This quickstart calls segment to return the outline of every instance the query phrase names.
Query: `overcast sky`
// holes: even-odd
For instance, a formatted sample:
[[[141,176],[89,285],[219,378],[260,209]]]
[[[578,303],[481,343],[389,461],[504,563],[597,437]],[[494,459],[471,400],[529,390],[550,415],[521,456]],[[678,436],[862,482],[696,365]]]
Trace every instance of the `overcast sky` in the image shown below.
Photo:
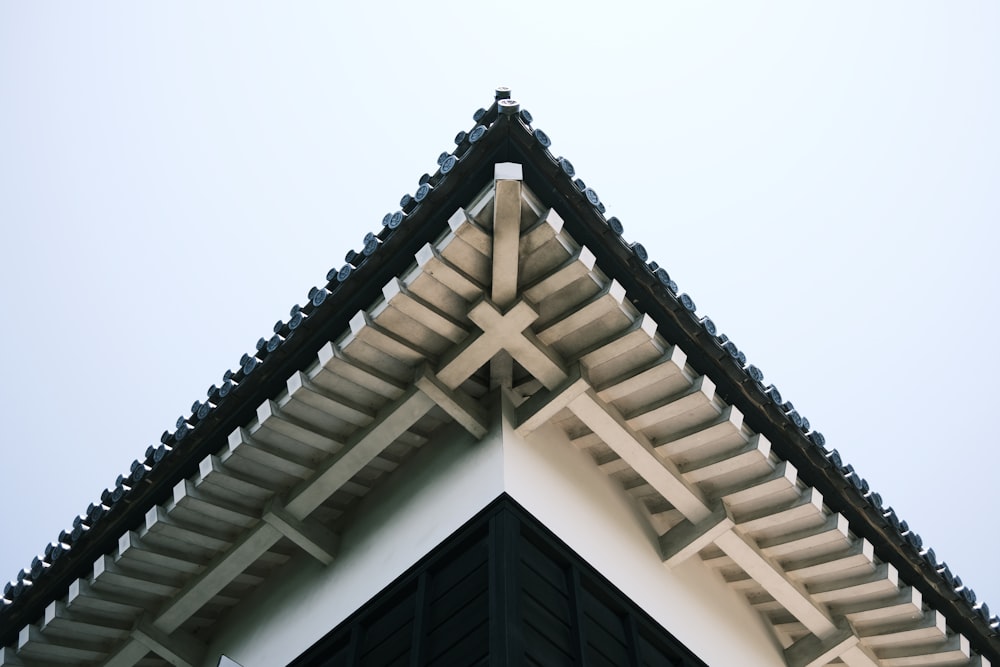
[[[356,3],[349,12],[321,3],[0,3],[0,411],[0,579],[12,578],[177,419],[315,285],[410,191],[481,105],[489,106],[496,85],[507,85],[609,209],[694,300],[870,483],[994,610],[1000,609],[1000,523],[995,482],[1000,463],[995,392],[999,372],[997,251],[1000,210],[1000,5],[993,3],[660,3],[660,9],[620,1],[586,4]]]

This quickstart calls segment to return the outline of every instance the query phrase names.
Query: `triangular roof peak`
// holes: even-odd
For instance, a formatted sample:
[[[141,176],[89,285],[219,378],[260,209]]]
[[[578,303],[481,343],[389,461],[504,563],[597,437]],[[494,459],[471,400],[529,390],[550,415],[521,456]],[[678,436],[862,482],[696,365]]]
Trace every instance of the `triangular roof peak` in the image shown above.
[[[477,438],[490,431],[489,416],[501,396],[517,437],[555,426],[628,493],[658,536],[661,556],[669,568],[696,557],[717,570],[761,612],[790,664],[978,664],[979,654],[1000,662],[997,618],[935,556],[802,417],[672,281],[639,244],[624,242],[620,221],[607,215],[596,192],[576,178],[571,162],[550,152],[550,141],[504,87],[489,108],[476,111],[474,127],[455,136],[455,151],[440,154],[438,165],[340,268],[247,356],[148,452],[4,592],[0,623],[4,665],[59,655],[97,664],[134,664],[151,651],[164,657],[197,653],[197,634],[206,628],[197,612],[241,592],[234,582],[249,569],[269,573],[300,548],[327,565],[336,561],[337,527],[353,506],[440,429],[453,422]],[[132,627],[101,647],[73,648],[73,632],[94,632],[110,617],[113,628]],[[168,587],[147,565],[164,562],[177,583]],[[135,605],[101,590],[110,581],[136,599]],[[168,543],[179,540],[192,547],[182,555]]]

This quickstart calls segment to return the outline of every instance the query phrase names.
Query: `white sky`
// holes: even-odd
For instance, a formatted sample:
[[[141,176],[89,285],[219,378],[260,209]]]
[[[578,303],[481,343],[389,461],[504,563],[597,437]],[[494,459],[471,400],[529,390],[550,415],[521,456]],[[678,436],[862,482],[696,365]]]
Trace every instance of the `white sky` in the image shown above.
[[[12,578],[180,416],[316,284],[417,184],[498,85],[507,85],[607,206],[695,301],[871,484],[996,612],[1000,607],[997,471],[1000,467],[995,398],[1000,359],[992,340],[1000,315],[995,254],[1000,234],[1000,6],[995,3],[754,3],[756,7],[696,3],[629,4],[407,3],[339,9],[324,3],[7,3],[0,4],[0,404],[0,579]]]

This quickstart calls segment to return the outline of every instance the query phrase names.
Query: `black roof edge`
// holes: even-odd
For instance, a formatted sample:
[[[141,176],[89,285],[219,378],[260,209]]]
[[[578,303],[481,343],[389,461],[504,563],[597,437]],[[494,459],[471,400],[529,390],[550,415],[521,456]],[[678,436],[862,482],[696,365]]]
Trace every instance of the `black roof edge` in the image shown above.
[[[428,223],[467,204],[492,179],[495,162],[521,162],[526,185],[560,214],[571,235],[593,252],[601,269],[621,282],[637,307],[652,316],[665,338],[685,350],[689,365],[715,382],[717,395],[743,412],[745,424],[771,441],[773,451],[796,467],[801,479],[820,491],[829,509],[844,514],[855,534],[870,541],[881,559],[892,564],[905,582],[916,587],[929,604],[944,614],[950,627],[966,636],[975,651],[1000,664],[1000,635],[947,582],[828,459],[825,452],[790,422],[788,416],[725,350],[684,304],[654,276],[548,151],[548,136],[529,127],[530,115],[499,115],[496,101],[487,109],[480,109],[472,131],[459,133],[462,141],[453,153],[459,159],[449,174],[440,176],[426,200],[403,207],[407,214],[400,227],[378,231],[382,247],[359,265],[345,282],[329,281],[329,297],[311,312],[288,346],[284,344],[238,384],[233,393],[205,418],[176,447],[123,502],[117,503],[67,552],[5,608],[0,609],[0,647],[16,641],[18,629],[41,618],[48,603],[65,595],[71,582],[87,575],[96,559],[115,550],[119,536],[143,523],[146,511],[167,499],[178,482],[196,473],[201,460],[225,446],[230,433],[252,420],[260,403],[281,393],[290,374],[308,368],[320,348],[348,330],[350,318],[378,298],[383,284],[412,265],[415,251],[441,234],[441,225]],[[473,144],[468,136],[481,124],[485,131]]]

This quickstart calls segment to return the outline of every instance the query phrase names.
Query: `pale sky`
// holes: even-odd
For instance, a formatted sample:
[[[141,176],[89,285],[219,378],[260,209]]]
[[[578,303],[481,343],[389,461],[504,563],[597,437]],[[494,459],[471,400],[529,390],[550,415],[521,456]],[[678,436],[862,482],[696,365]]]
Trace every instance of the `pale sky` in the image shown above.
[[[1000,5],[990,2],[792,3],[609,3],[401,3],[338,8],[326,3],[7,3],[0,4],[0,352],[0,579],[12,578],[180,416],[308,293],[416,184],[499,85],[507,85],[608,208],[696,302],[856,469],[994,610],[1000,609],[1000,523],[995,482],[1000,461],[994,394],[1000,362],[992,336],[1000,324],[996,259],[1000,212]]]

